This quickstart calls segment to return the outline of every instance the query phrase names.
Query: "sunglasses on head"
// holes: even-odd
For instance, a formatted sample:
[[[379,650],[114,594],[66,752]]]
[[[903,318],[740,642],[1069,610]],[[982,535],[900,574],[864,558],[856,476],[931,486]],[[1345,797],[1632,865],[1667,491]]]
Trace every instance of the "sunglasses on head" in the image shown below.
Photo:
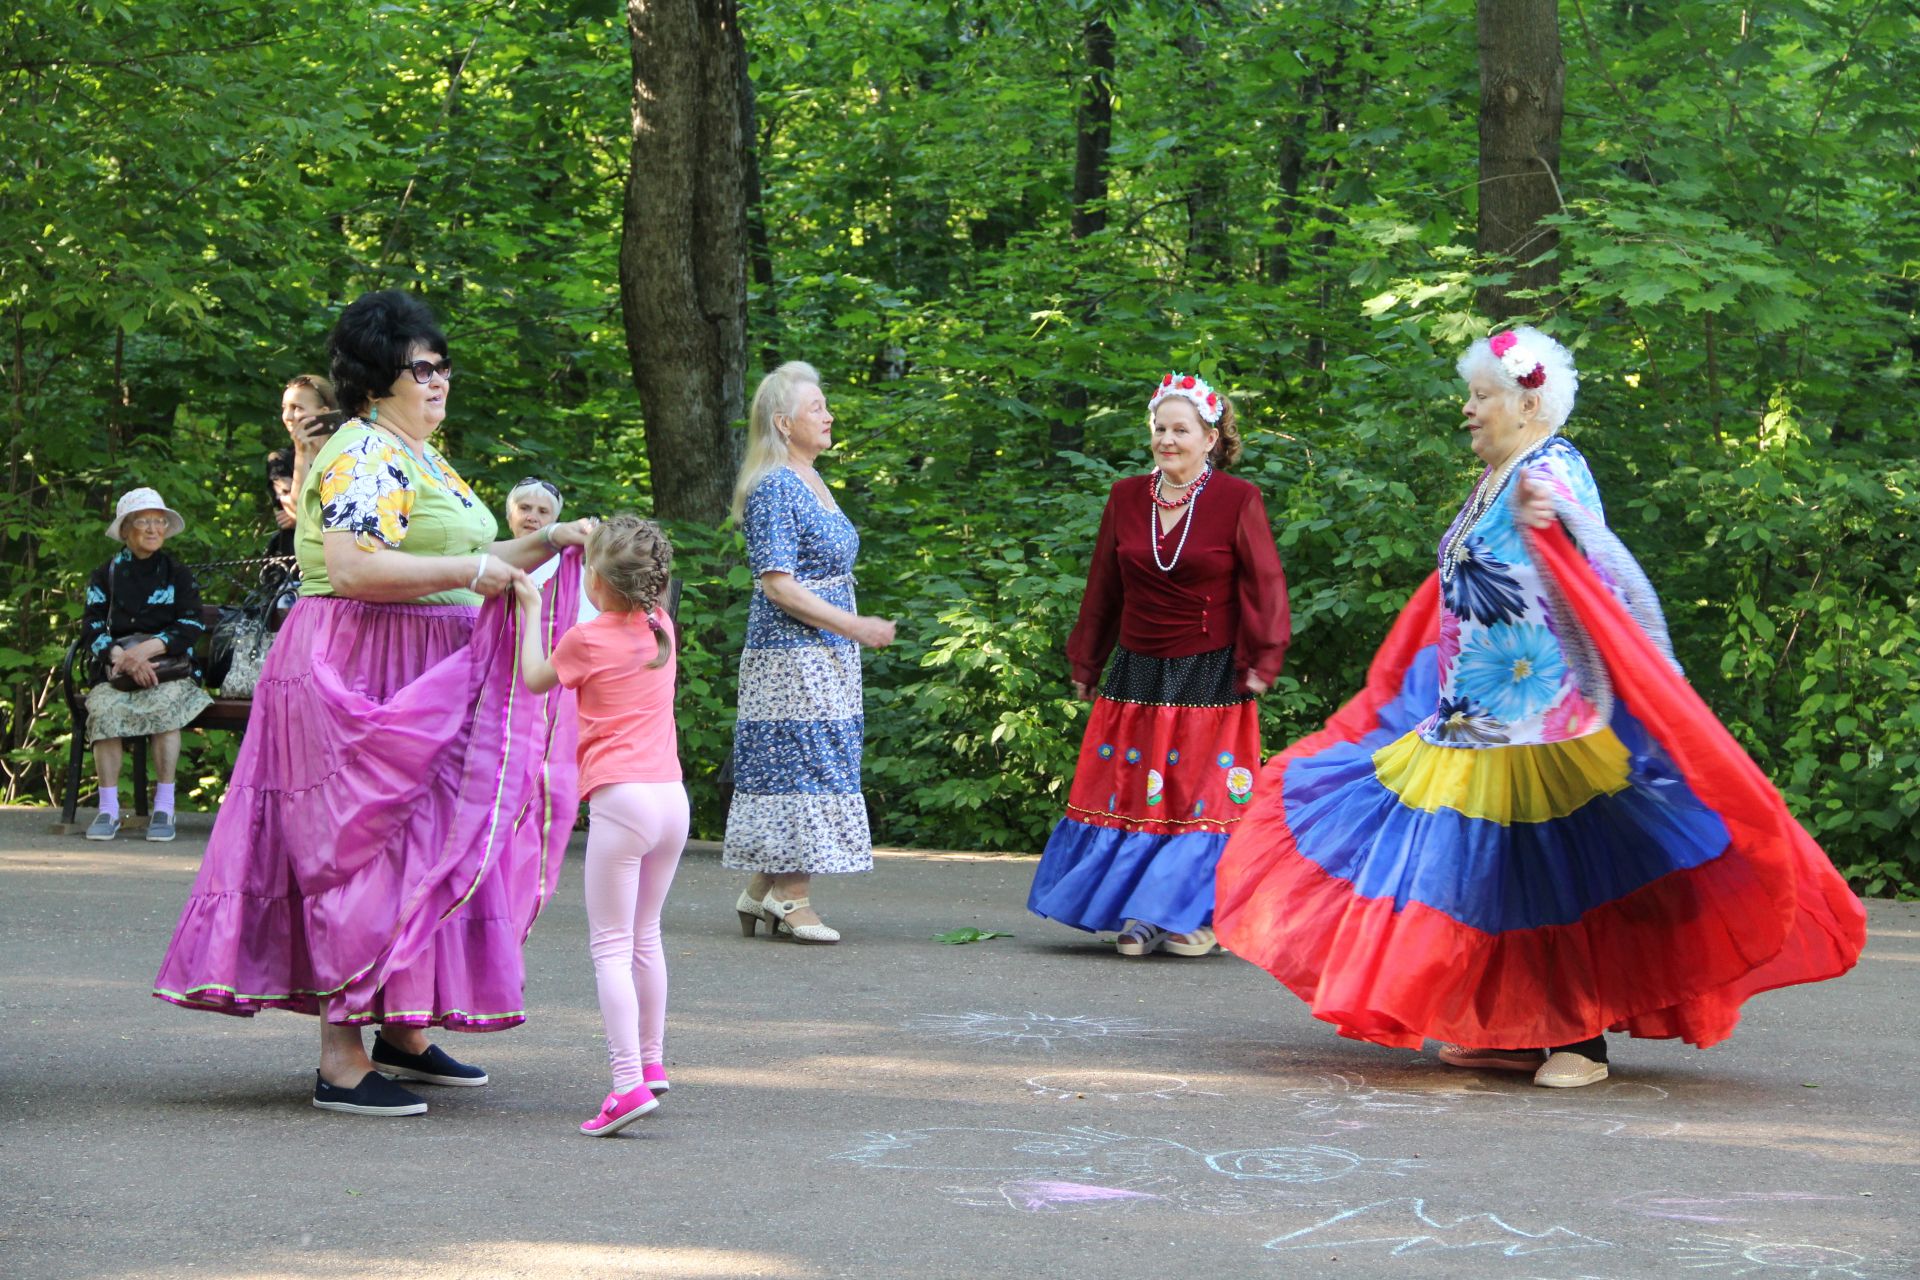
[[[400,372],[410,372],[417,383],[424,385],[430,382],[436,374],[443,378],[450,379],[453,373],[453,365],[450,359],[442,359],[438,361],[419,359],[400,366]]]
[[[534,485],[547,491],[557,500],[561,497],[560,492],[554,484],[541,478],[533,476],[523,478],[514,485],[513,489],[518,489],[528,485]]]

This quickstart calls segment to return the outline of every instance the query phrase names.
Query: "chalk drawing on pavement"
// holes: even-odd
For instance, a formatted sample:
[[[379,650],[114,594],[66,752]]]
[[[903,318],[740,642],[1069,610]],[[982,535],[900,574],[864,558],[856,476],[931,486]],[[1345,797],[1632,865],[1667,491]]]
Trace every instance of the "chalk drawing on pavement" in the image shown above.
[[[1125,1071],[1093,1071],[1089,1072],[1053,1072],[1029,1078],[1024,1082],[1034,1095],[1054,1100],[1097,1099],[1114,1102],[1150,1099],[1165,1101],[1181,1096],[1219,1097],[1224,1095],[1192,1088],[1186,1080],[1175,1076]]]
[[[1180,1029],[1157,1029],[1134,1017],[1063,1016],[1034,1012],[1015,1014],[976,1011],[958,1014],[922,1014],[907,1020],[902,1028],[914,1033],[973,1043],[1006,1043],[1021,1047],[1038,1047],[1051,1052],[1059,1042],[1104,1039],[1150,1040],[1172,1038]]]
[[[1036,1212],[1091,1211],[1131,1212],[1151,1205],[1204,1214],[1244,1214],[1284,1208],[1299,1190],[1360,1174],[1400,1176],[1422,1166],[1415,1160],[1364,1157],[1340,1148],[1318,1144],[1206,1151],[1169,1139],[1136,1136],[1083,1125],[1057,1131],[955,1126],[868,1133],[859,1145],[831,1156],[869,1169],[967,1175],[964,1184],[938,1186],[940,1193],[961,1204]]]
[[[1847,1197],[1801,1192],[1720,1192],[1706,1196],[1690,1195],[1673,1191],[1636,1191],[1616,1201],[1617,1206],[1640,1216],[1680,1222],[1710,1225],[1741,1223],[1754,1220],[1749,1215],[1754,1208],[1771,1205],[1843,1200]]]
[[[1781,1241],[1749,1232],[1738,1235],[1703,1235],[1676,1239],[1669,1250],[1674,1261],[1683,1268],[1721,1271],[1730,1276],[1761,1275],[1770,1280],[1853,1280],[1869,1276],[1868,1259],[1859,1253],[1800,1241]]]
[[[1430,1213],[1423,1198],[1401,1197],[1340,1210],[1318,1222],[1267,1241],[1265,1248],[1276,1251],[1313,1249],[1407,1257],[1480,1248],[1513,1257],[1560,1251],[1614,1247],[1612,1243],[1555,1224],[1528,1230],[1486,1211],[1455,1216]]]
[[[1576,1104],[1540,1096],[1543,1091],[1512,1092],[1486,1088],[1451,1071],[1433,1087],[1376,1087],[1358,1073],[1344,1072],[1317,1077],[1314,1083],[1283,1090],[1280,1096],[1296,1109],[1292,1116],[1329,1137],[1348,1130],[1377,1127],[1410,1116],[1432,1116],[1463,1111],[1504,1114],[1519,1119],[1540,1121],[1609,1137],[1630,1129],[1638,1136],[1666,1136],[1683,1127],[1652,1112],[1670,1096],[1658,1086],[1621,1082],[1589,1088]]]

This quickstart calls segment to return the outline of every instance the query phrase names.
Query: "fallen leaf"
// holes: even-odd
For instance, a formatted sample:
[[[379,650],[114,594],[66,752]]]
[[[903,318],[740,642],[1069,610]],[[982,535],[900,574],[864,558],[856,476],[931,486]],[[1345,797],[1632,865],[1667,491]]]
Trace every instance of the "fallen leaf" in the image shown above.
[[[933,935],[932,940],[944,944],[958,945],[1005,937],[1013,937],[1013,934],[994,930],[984,930],[968,927],[953,930],[943,934]]]

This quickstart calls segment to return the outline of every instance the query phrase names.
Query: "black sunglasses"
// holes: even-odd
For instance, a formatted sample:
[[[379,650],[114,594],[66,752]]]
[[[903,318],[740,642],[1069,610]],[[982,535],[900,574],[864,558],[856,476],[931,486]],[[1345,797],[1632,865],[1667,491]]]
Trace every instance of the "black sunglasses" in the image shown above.
[[[548,492],[557,500],[561,497],[560,492],[554,484],[541,478],[533,476],[526,476],[511,487],[516,490],[527,485],[534,485],[544,489]]]
[[[411,373],[417,383],[425,385],[437,374],[443,378],[450,379],[453,374],[453,365],[450,359],[443,359],[437,362],[424,359],[420,359],[401,366],[399,371]]]

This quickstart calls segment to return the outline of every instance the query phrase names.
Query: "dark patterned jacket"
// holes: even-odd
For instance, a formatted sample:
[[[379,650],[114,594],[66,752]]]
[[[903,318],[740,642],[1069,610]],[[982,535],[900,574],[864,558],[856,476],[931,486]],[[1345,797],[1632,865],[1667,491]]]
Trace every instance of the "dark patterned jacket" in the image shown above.
[[[141,632],[165,640],[167,654],[188,654],[204,631],[199,590],[188,568],[162,550],[142,560],[125,548],[93,572],[87,586],[81,638],[89,656],[89,683],[95,685],[108,679],[107,656],[116,639]],[[200,679],[201,670],[196,656],[193,678]]]

